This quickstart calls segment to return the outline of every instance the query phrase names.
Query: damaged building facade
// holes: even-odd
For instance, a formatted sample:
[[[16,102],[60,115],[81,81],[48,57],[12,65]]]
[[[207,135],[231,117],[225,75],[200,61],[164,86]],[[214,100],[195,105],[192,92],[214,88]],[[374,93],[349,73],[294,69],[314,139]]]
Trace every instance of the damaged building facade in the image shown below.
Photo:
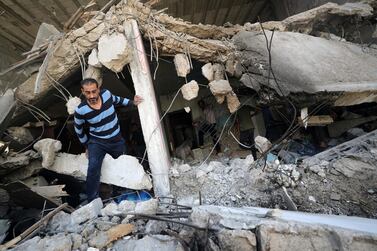
[[[182,1],[154,0],[70,1],[58,4],[36,0],[23,5],[18,1],[0,1],[1,18],[4,22],[0,31],[1,51],[4,55],[0,76],[0,166],[1,196],[0,215],[1,249],[28,250],[357,250],[377,250],[377,72],[376,21],[377,1],[292,1]],[[121,97],[143,96],[144,101],[137,107],[120,107],[116,109],[123,137],[126,142],[127,154],[115,159],[108,155],[104,159],[101,175],[101,197],[84,206],[84,183],[87,174],[88,160],[74,130],[73,113],[82,100],[80,80],[93,77],[104,88]],[[35,13],[43,13],[46,17],[39,26],[30,21]]]

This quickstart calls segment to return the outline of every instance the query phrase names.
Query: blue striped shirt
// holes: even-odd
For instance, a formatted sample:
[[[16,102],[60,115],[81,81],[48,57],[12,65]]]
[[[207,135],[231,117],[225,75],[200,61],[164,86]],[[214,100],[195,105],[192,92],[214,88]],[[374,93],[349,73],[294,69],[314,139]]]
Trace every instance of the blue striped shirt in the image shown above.
[[[103,88],[100,92],[100,97],[102,100],[102,104],[101,108],[97,110],[90,107],[85,99],[76,109],[74,116],[74,128],[77,135],[80,141],[84,145],[88,143],[88,136],[84,131],[84,125],[86,122],[89,126],[89,133],[90,137],[107,140],[111,140],[120,137],[120,128],[118,119],[115,110],[114,105],[121,105],[126,106],[133,103],[128,99],[113,95],[111,92]]]

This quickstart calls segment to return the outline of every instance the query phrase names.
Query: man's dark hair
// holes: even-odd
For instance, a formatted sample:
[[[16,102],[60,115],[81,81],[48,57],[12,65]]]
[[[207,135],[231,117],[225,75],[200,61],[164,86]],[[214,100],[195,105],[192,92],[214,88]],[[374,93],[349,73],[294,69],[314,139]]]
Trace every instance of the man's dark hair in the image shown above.
[[[91,78],[87,78],[83,79],[80,83],[81,87],[84,87],[82,86],[89,84],[94,83],[98,86],[97,87],[99,86],[97,81],[95,79]]]

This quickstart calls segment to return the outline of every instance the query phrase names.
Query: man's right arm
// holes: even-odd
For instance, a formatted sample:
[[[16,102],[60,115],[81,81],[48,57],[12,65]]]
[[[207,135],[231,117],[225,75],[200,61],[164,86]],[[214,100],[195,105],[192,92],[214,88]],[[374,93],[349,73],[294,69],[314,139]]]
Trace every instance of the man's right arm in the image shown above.
[[[76,109],[75,113],[74,114],[74,128],[77,135],[81,143],[87,148],[88,138],[83,129],[85,122],[85,120],[82,114],[80,114],[79,110]]]

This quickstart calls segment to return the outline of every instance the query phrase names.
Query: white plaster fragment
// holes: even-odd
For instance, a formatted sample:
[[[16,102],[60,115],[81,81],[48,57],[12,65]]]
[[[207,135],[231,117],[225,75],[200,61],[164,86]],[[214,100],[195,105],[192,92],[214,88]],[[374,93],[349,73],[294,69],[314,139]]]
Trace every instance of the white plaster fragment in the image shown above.
[[[40,140],[34,144],[33,148],[39,152],[42,156],[42,167],[47,168],[53,165],[55,158],[56,152],[60,151],[62,147],[62,145],[60,141],[48,138],[47,138]]]
[[[193,80],[188,83],[182,86],[181,91],[184,98],[184,99],[189,100],[191,100],[197,97],[198,96],[199,88],[198,83],[194,80]]]
[[[98,45],[98,59],[102,65],[115,72],[121,72],[124,66],[125,65],[131,62],[132,58],[132,51],[128,43],[126,37],[122,34],[118,33],[114,33],[110,35],[110,36],[106,34],[102,35],[99,40]]]
[[[186,77],[187,75],[190,71],[190,64],[188,59],[186,55],[184,54],[177,54],[176,56],[175,54],[174,60],[175,68],[176,66],[177,75],[181,77]]]
[[[214,79],[214,71],[213,67],[211,63],[209,63],[205,64],[202,68],[202,73],[204,77],[206,77],[209,82],[213,81]]]
[[[77,97],[71,97],[66,104],[68,114],[73,115],[75,111],[76,108],[80,105],[81,101],[81,99]]]
[[[94,48],[88,57],[88,64],[93,66],[96,67],[100,67],[98,68],[102,67],[102,65],[98,59],[98,52],[96,48]]]

